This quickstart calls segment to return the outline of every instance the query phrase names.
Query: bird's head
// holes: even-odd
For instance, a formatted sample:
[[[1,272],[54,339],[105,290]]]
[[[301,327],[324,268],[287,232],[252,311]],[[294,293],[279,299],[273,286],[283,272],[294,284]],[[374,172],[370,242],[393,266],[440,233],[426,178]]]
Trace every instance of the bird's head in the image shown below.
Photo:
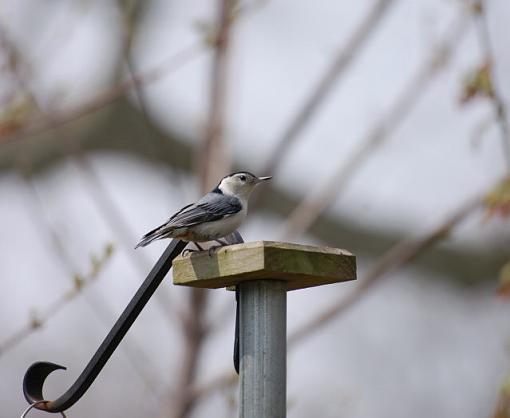
[[[242,199],[247,199],[257,184],[267,180],[271,179],[271,176],[263,177],[258,177],[248,172],[237,172],[224,177],[220,182],[215,190],[224,194],[236,196]]]

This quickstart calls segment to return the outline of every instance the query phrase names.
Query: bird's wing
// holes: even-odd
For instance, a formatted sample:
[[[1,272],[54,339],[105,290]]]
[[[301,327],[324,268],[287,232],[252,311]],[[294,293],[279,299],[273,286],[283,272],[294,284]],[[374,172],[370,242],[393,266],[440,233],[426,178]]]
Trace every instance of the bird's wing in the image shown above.
[[[197,202],[182,209],[168,220],[164,227],[170,229],[193,226],[201,223],[219,220],[232,215],[242,210],[242,205],[238,198],[215,193],[209,193]]]
[[[148,245],[152,241],[166,236],[172,231],[178,228],[188,227],[206,222],[209,222],[222,219],[232,215],[242,210],[242,205],[238,198],[216,193],[209,193],[194,204],[190,204],[184,207],[176,213],[165,223],[161,225],[144,235],[135,248]]]

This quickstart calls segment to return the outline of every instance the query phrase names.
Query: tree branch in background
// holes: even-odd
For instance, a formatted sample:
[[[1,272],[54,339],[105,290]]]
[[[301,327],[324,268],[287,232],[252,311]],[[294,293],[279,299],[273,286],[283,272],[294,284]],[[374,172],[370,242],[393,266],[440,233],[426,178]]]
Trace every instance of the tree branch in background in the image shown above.
[[[389,8],[395,1],[393,0],[378,0],[359,25],[352,34],[345,45],[341,47],[327,69],[293,118],[280,139],[276,141],[277,144],[268,161],[261,171],[266,174],[273,173],[284,158],[286,150],[298,139],[299,135],[307,125],[326,98],[334,92],[334,87],[348,68],[355,58],[361,51],[366,42],[379,26],[385,16]]]
[[[74,109],[52,113],[51,118],[42,116],[34,119],[20,121],[0,120],[0,144],[5,143],[24,140],[34,135],[41,134],[94,113],[113,103],[135,88],[145,86],[160,80],[198,58],[210,49],[210,40],[207,36],[205,40],[201,39],[182,49],[178,52],[165,59],[158,65],[146,71],[132,77],[100,93],[96,97]],[[264,5],[266,1],[259,1],[248,6],[244,5],[236,8],[231,14],[231,21],[235,15],[236,19],[244,18],[257,11]],[[0,42],[4,34],[0,33]]]
[[[51,240],[51,248],[55,261],[64,268],[66,276],[73,279],[75,285],[80,291],[84,288],[83,284],[89,284],[100,272],[105,264],[113,254],[114,246],[110,243],[105,246],[104,254],[100,257],[91,256],[92,271],[87,276],[95,276],[87,282],[81,277],[87,277],[77,273],[79,269],[61,241],[58,234],[45,214],[44,205],[34,184],[29,178],[27,173],[23,173],[30,200],[26,206],[31,212],[35,224],[44,228],[44,232]],[[159,390],[154,366],[143,350],[133,338],[127,338],[126,344],[122,345],[122,350],[136,374],[150,391],[151,395],[156,396]],[[116,315],[110,308],[106,300],[98,293],[91,297],[86,291],[84,297],[91,310],[106,329],[110,328]],[[78,292],[73,296],[78,296]]]
[[[228,149],[224,146],[224,123],[226,108],[228,72],[228,53],[230,38],[230,30],[233,20],[232,15],[236,0],[220,0],[220,6],[219,26],[212,39],[215,49],[213,61],[211,79],[209,112],[203,149],[199,153],[198,158],[202,188],[202,192],[206,192],[213,188],[218,179],[223,176],[230,165]]]
[[[487,1],[480,1],[472,8],[477,18],[479,39],[481,47],[485,56],[486,69],[490,86],[490,90],[487,95],[493,105],[501,135],[503,151],[508,171],[510,172],[510,130],[508,118],[508,112],[504,101],[498,89],[498,82],[495,69],[496,63],[490,36],[489,29],[487,11]]]
[[[87,157],[81,151],[79,144],[69,140],[63,133],[63,129],[58,132],[67,154],[73,157],[72,159],[86,184],[90,196],[103,217],[112,229],[126,251],[132,252],[136,238],[120,209],[110,197],[100,177],[95,172]],[[16,46],[4,36],[2,44],[5,51],[9,56],[16,56],[16,66],[12,65],[8,68],[19,87],[29,99],[32,105],[37,112],[50,118],[52,116],[42,108],[37,97],[31,91],[30,84],[19,70],[24,61]],[[135,268],[144,276],[150,268],[151,263],[142,253],[135,257],[128,257]],[[157,292],[155,298],[161,308],[169,319],[174,312],[173,305],[163,292]],[[23,160],[23,165],[29,168],[31,162]],[[4,33],[0,29],[0,34]]]
[[[416,240],[402,240],[389,250],[374,266],[360,282],[359,286],[351,295],[335,304],[289,336],[290,348],[300,341],[325,325],[359,300],[364,293],[381,277],[405,265],[446,237],[457,224],[480,206],[483,199],[479,198],[474,202],[465,205],[438,227]],[[402,121],[424,92],[429,83],[447,63],[467,28],[470,16],[467,11],[463,11],[454,24],[452,29],[431,55],[406,87],[387,116],[372,128],[363,142],[361,148],[351,157],[347,166],[340,167],[338,174],[350,173],[356,168],[385,140]],[[306,198],[289,220],[286,230],[287,237],[298,235],[306,231],[316,218],[329,204],[338,191],[337,184],[346,178],[337,174],[319,193],[308,200]],[[193,396],[202,397],[237,381],[233,373],[223,373],[204,385],[194,387]]]
[[[218,0],[218,26],[214,38],[215,52],[212,66],[210,103],[208,119],[203,148],[200,152],[200,178],[203,192],[211,189],[215,181],[226,172],[230,164],[224,144],[224,128],[226,107],[228,74],[228,57],[231,26],[233,22],[232,15],[236,0]],[[196,379],[200,353],[208,333],[207,322],[205,314],[208,300],[208,292],[203,289],[189,289],[189,310],[186,315],[182,317],[182,324],[184,339],[184,347],[182,365],[179,378],[177,382],[177,391],[171,416],[175,418],[184,418],[189,417],[196,403],[189,395]]]
[[[466,32],[470,16],[467,11],[463,11],[454,24],[452,29],[435,49],[428,60],[418,70],[403,90],[388,113],[381,118],[359,142],[360,146],[348,157],[346,162],[338,167],[335,173],[319,187],[311,190],[289,216],[284,227],[284,239],[289,240],[304,233],[315,221],[322,212],[327,209],[338,195],[347,185],[368,158],[386,141],[390,138],[392,133],[399,127],[426,91],[429,84],[439,72],[448,63],[460,40]]]
[[[89,195],[105,220],[114,233],[126,253],[131,254],[128,258],[135,269],[144,277],[149,270],[152,262],[142,251],[131,257],[137,238],[121,209],[108,192],[100,176],[96,172],[89,159],[82,151],[79,144],[66,141],[67,149],[84,182]],[[135,25],[133,21],[135,12],[131,9],[127,10],[121,9],[124,30],[124,53],[128,71],[131,81],[140,78],[135,75],[131,56],[132,38]],[[167,292],[155,292],[154,298],[164,313],[167,319],[172,319],[177,310],[169,298]],[[144,116],[145,123],[149,126],[150,124],[142,94],[139,90],[145,83],[138,83],[132,86]]]
[[[30,199],[26,207],[30,210],[36,225],[44,228],[46,234],[51,240],[51,248],[55,259],[59,265],[63,267],[66,275],[74,280],[74,289],[65,293],[46,310],[44,316],[44,322],[48,321],[52,315],[57,313],[61,308],[57,306],[59,301],[69,302],[75,298],[87,284],[97,277],[100,269],[111,256],[113,252],[113,244],[108,244],[105,249],[105,253],[102,258],[92,257],[92,272],[85,276],[78,274],[78,267],[66,250],[50,222],[44,214],[44,206],[30,177],[31,168],[31,162],[26,159],[19,159],[17,167],[28,191],[27,195]],[[7,69],[16,81],[14,88],[20,90],[29,100],[33,108],[40,114],[45,114],[45,110],[41,106],[37,97],[32,93],[29,81],[20,70],[24,63],[24,58],[15,45],[8,39],[0,28],[3,51],[9,56],[15,56],[16,60],[8,60],[12,63]],[[150,361],[135,341],[131,339],[122,349],[134,370],[153,396],[157,395],[157,385],[154,378],[148,376]],[[111,326],[111,321],[115,316],[104,299],[97,294],[92,300],[86,293],[85,299],[92,311],[107,329]],[[30,335],[29,327],[23,327],[9,338],[4,349],[13,347],[24,338]],[[103,192],[103,199],[97,199],[102,202],[106,201],[105,205],[108,206],[108,197],[99,183],[91,189],[99,193]],[[78,146],[62,139],[65,149],[69,152],[79,152]],[[109,224],[117,225],[123,222],[115,217]],[[90,168],[85,165],[79,165],[83,173],[88,172]],[[40,323],[39,319],[35,319],[32,325]],[[30,328],[35,331],[39,326]],[[88,276],[88,280],[83,278]]]
[[[358,285],[347,297],[343,297],[338,301],[291,334],[288,340],[289,346],[293,346],[305,338],[318,331],[360,300],[372,287],[389,273],[411,262],[418,256],[450,235],[453,229],[483,204],[485,193],[484,195],[464,205],[453,213],[447,220],[434,229],[424,234],[421,238],[413,239],[404,239],[388,250],[369,270],[359,281]]]
[[[157,66],[128,80],[124,81],[101,93],[93,99],[75,109],[64,111],[58,113],[54,112],[50,117],[40,117],[23,124],[16,124],[16,126],[9,128],[9,121],[0,122],[0,144],[26,139],[31,136],[43,133],[91,114],[113,103],[118,99],[137,86],[146,85],[161,79],[199,57],[206,50],[206,46],[201,42],[197,42],[183,49],[165,60]]]
[[[47,307],[42,309],[38,312],[34,312],[29,318],[25,326],[16,331],[9,337],[0,344],[0,355],[13,348],[34,332],[46,324],[51,318],[57,314],[80,294],[84,288],[95,282],[103,268],[110,259],[113,253],[113,246],[107,245],[100,257],[94,257],[89,271],[84,275],[74,274],[73,281],[73,287],[59,296],[51,303]]]
[[[136,63],[133,52],[133,48],[135,37],[138,32],[140,16],[143,12],[144,8],[146,4],[138,1],[124,0],[117,0],[121,24],[123,31],[123,55],[125,66],[129,79],[135,79],[138,72],[136,67]],[[150,144],[152,152],[156,160],[161,149],[167,148],[168,144],[161,135],[156,134],[154,130],[149,128],[152,126],[146,98],[144,92],[145,84],[138,84],[132,88],[134,101],[139,108],[145,125],[142,137],[146,143]],[[168,176],[171,183],[173,179],[172,176]]]
[[[137,238],[118,204],[112,198],[105,187],[101,178],[95,171],[87,156],[82,153],[79,148],[75,147],[72,160],[78,170],[85,185],[87,191],[101,215],[112,230],[115,236],[119,241],[122,248],[126,253],[131,264],[140,275],[144,277],[150,269],[152,262],[145,253],[140,252],[133,254],[134,248]],[[173,321],[178,310],[170,300],[167,293],[159,291],[155,293],[154,298],[165,315],[166,319]]]
[[[493,418],[510,418],[510,378],[508,375],[504,381],[501,387],[499,395],[494,411],[490,417]]]

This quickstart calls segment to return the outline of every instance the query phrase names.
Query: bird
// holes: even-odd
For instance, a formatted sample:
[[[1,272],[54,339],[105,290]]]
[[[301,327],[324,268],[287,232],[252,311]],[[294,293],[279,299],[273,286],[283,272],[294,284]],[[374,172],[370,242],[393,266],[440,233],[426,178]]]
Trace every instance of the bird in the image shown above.
[[[185,206],[169,218],[166,222],[145,234],[134,248],[144,247],[156,240],[167,238],[174,238],[194,243],[200,251],[204,251],[198,242],[216,241],[221,246],[228,245],[226,241],[221,240],[237,230],[246,217],[248,209],[248,199],[255,187],[259,184],[272,178],[272,176],[258,177],[248,171],[240,171],[224,176],[214,189],[195,202]]]

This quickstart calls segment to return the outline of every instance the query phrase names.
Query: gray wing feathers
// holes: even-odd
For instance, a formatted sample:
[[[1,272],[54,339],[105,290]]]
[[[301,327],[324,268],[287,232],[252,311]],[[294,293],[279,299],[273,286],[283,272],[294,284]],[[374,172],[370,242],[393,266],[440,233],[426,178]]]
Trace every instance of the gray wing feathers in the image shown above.
[[[238,199],[231,197],[214,193],[209,193],[197,202],[174,215],[169,220],[163,227],[171,229],[188,227],[206,222],[215,221],[236,213],[242,209],[242,205]]]
[[[188,205],[175,214],[164,224],[156,228],[145,235],[135,248],[147,245],[154,240],[165,237],[175,229],[189,227],[203,223],[219,220],[232,215],[242,210],[242,205],[238,198],[216,193],[209,193],[195,203]]]

